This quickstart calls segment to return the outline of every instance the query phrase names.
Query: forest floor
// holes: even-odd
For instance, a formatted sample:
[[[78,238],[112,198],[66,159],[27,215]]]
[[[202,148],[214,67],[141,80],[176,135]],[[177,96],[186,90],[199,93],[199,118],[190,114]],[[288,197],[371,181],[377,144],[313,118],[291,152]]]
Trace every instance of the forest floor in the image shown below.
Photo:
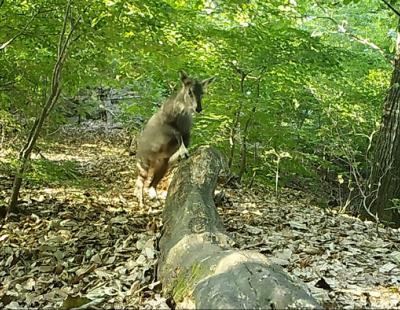
[[[152,212],[140,209],[133,194],[135,178],[135,158],[128,155],[123,132],[99,127],[93,131],[86,128],[71,128],[61,131],[50,143],[39,145],[40,152],[34,154],[32,168],[21,192],[20,212],[9,216],[7,220],[0,223],[0,307],[8,309],[39,308],[83,309],[126,308],[165,309],[171,305],[169,297],[161,295],[161,286],[155,277],[157,258],[157,240],[160,234],[162,205],[152,204]],[[218,187],[225,195],[218,209],[227,230],[240,249],[250,249],[262,253],[281,266],[291,275],[301,279],[325,308],[336,309],[400,308],[400,231],[383,227],[332,211],[314,206],[312,194],[282,188],[278,198],[270,189],[258,186],[251,189],[236,187]],[[9,200],[12,182],[11,173],[17,154],[14,148],[4,145],[0,150],[0,206]],[[168,177],[163,184],[164,191],[168,185]]]

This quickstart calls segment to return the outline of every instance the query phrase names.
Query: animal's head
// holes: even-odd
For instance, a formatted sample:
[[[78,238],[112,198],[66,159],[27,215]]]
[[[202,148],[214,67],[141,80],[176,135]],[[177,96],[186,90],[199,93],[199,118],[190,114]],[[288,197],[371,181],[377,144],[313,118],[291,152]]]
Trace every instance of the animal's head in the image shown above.
[[[184,93],[184,99],[185,105],[190,106],[191,110],[199,113],[202,111],[202,107],[201,103],[203,95],[210,84],[215,81],[215,77],[213,77],[200,81],[190,78],[187,73],[182,70],[180,73],[180,77],[183,84],[183,88],[182,90]]]

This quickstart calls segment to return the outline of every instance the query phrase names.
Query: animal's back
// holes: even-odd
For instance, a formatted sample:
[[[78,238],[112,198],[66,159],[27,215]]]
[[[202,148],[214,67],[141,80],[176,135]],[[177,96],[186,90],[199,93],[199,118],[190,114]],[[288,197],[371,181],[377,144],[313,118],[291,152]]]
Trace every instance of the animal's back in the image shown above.
[[[180,133],[173,125],[167,122],[161,110],[160,110],[151,117],[140,135],[138,142],[137,157],[143,160],[156,160],[162,158],[169,158],[172,154],[176,152],[179,147],[180,141]]]

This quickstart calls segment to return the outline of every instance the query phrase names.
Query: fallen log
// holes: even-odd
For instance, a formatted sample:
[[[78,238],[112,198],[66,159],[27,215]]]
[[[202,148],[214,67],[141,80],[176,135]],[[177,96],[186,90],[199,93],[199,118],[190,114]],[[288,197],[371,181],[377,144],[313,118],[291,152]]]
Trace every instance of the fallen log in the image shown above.
[[[213,196],[219,173],[224,165],[223,159],[219,152],[210,147],[202,147],[178,167],[170,184],[163,214],[163,228],[161,237],[159,241],[160,255],[158,265],[158,277],[162,284],[164,294],[172,296],[177,308],[216,309],[246,309],[321,308],[313,297],[306,292],[305,286],[287,275],[280,266],[271,263],[265,256],[253,251],[242,251],[232,248],[232,241],[226,233],[213,201]]]

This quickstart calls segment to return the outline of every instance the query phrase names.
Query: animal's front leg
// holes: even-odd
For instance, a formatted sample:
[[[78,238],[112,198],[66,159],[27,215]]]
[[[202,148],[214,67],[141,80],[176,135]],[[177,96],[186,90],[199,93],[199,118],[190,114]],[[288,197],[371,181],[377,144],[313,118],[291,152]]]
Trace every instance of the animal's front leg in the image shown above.
[[[181,137],[182,142],[180,146],[180,152],[181,158],[189,158],[189,153],[187,147],[188,149],[190,138],[190,134],[189,132],[184,134]]]
[[[187,149],[183,143],[182,143],[179,149],[170,157],[169,162],[170,163],[174,162],[180,158],[184,159],[189,157],[189,153]]]
[[[182,142],[180,149],[178,150],[179,154],[179,155],[182,159],[186,159],[189,158],[189,152],[185,145]]]

